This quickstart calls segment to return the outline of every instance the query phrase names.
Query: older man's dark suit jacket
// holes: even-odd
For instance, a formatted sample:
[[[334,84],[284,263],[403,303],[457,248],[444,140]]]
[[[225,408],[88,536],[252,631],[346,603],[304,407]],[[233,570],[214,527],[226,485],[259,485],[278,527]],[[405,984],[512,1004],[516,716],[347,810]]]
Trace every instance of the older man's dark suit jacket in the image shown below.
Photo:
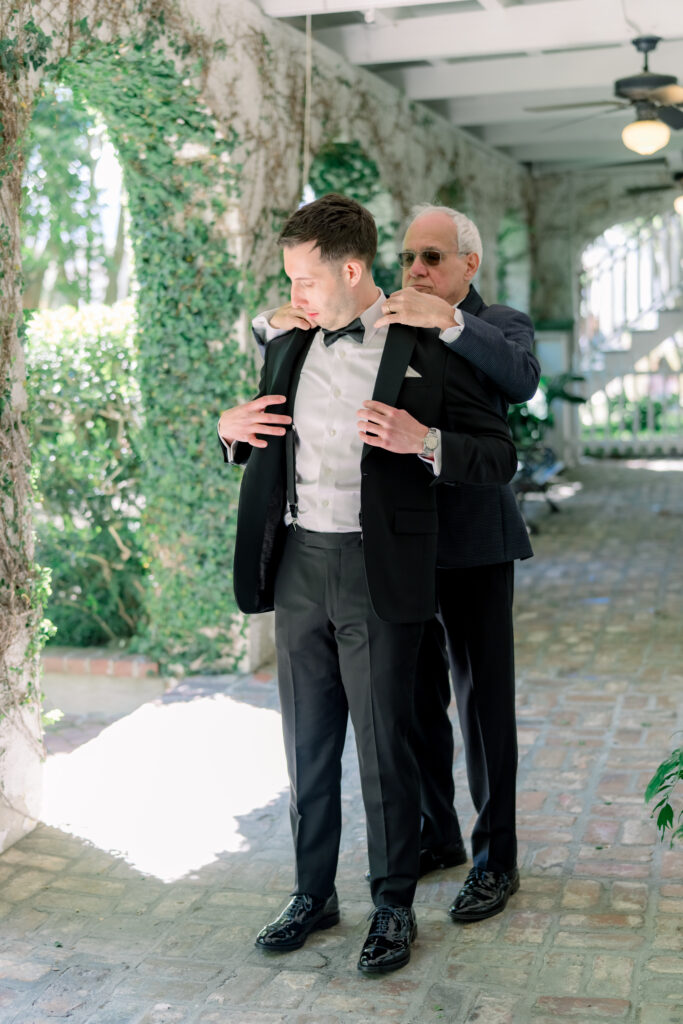
[[[473,487],[466,483],[453,487],[443,487],[438,490],[439,535],[438,564],[443,567],[462,568],[493,564],[527,558],[533,554],[528,535],[515,495],[510,484],[497,482],[481,487]],[[487,306],[472,286],[464,301],[459,305],[466,325],[459,338],[449,346],[472,366],[483,388],[502,415],[507,416],[508,402],[522,402],[532,397],[538,384],[540,367],[532,351],[534,333],[532,323],[525,314],[506,306],[498,305]]]
[[[436,609],[435,574],[438,523],[436,495],[443,480],[487,484],[510,481],[517,467],[516,454],[505,419],[470,365],[443,345],[436,331],[393,325],[389,331],[372,398],[406,410],[423,423],[442,429],[442,471],[438,481],[416,455],[400,455],[365,445],[361,461],[361,523],[367,579],[374,610],[380,618],[393,622],[429,620]],[[283,541],[286,494],[285,438],[271,438],[264,450],[240,443],[235,451],[235,462],[247,462],[240,494],[234,568],[234,584],[237,603],[244,612],[263,612],[273,608],[273,584]],[[288,404],[272,408],[291,415],[301,367],[316,331],[295,330],[272,341],[266,349],[259,394],[286,394]],[[409,365],[421,376],[405,377]]]

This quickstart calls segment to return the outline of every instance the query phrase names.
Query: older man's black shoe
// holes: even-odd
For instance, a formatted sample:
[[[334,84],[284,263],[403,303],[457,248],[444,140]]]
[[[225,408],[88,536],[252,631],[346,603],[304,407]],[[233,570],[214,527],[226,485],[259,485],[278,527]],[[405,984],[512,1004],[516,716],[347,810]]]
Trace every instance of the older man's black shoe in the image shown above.
[[[520,882],[517,867],[502,873],[487,871],[474,867],[470,871],[464,884],[449,910],[450,917],[457,922],[469,922],[482,920],[500,913],[505,907],[510,896],[518,891]]]
[[[422,877],[434,871],[461,865],[467,863],[467,853],[462,838],[457,844],[439,849],[424,848],[420,850],[418,877]]]
[[[419,857],[418,877],[420,878],[434,871],[461,865],[467,863],[467,853],[462,838],[457,844],[439,849],[425,848],[421,849]],[[368,869],[365,874],[366,881],[370,882],[372,876]]]
[[[255,945],[268,951],[285,952],[300,948],[312,931],[325,929],[336,925],[340,919],[337,895],[335,890],[326,900],[307,894],[295,894],[279,916],[260,931],[255,941]]]
[[[358,962],[358,969],[369,974],[385,973],[401,968],[410,961],[410,945],[417,935],[417,925],[412,908],[387,905],[381,905],[375,909],[371,915],[371,925]]]

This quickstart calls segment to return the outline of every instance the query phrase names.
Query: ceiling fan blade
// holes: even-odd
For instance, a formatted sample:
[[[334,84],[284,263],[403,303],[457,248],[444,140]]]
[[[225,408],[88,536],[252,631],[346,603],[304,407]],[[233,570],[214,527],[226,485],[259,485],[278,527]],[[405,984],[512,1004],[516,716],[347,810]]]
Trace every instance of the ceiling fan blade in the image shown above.
[[[657,117],[672,129],[677,130],[683,128],[683,111],[675,106],[662,106],[656,108]]]
[[[565,128],[591,120],[615,113],[613,109],[597,110],[578,118],[565,119],[561,119],[551,126],[542,130],[539,134],[546,134],[550,132],[560,131]]]
[[[683,104],[683,86],[674,84],[663,86],[654,90],[648,94],[648,99],[667,106],[679,105]]]
[[[630,105],[628,102],[622,102],[614,100],[608,100],[604,101],[597,101],[539,106],[524,107],[525,112],[548,112],[564,110],[598,107],[612,106],[617,107],[626,107]]]
[[[660,191],[672,191],[675,187],[674,183],[667,185],[635,186],[626,188],[625,193],[629,195],[634,195],[657,192]]]

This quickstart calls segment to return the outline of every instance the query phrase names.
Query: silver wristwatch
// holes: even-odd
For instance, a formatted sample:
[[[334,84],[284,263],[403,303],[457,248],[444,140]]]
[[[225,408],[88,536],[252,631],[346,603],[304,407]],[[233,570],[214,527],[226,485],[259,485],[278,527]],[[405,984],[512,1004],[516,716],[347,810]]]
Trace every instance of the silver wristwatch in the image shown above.
[[[432,456],[439,443],[438,433],[436,428],[429,428],[426,435],[423,439],[423,443],[422,454],[426,456]]]

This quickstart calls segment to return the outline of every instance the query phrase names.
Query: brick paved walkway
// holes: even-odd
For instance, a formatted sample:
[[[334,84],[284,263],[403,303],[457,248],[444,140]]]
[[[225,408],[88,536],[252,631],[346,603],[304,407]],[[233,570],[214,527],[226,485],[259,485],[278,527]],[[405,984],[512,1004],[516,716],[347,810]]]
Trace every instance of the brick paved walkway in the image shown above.
[[[548,1024],[563,1020],[585,1024],[607,1020],[653,1024],[683,1023],[683,846],[675,853],[660,845],[641,792],[683,723],[683,661],[681,648],[683,472],[652,463],[631,468],[615,464],[583,466],[566,477],[577,485],[556,516],[538,508],[537,557],[519,567],[517,608],[520,752],[519,809],[521,889],[504,914],[483,923],[455,927],[445,911],[468,867],[431,875],[417,886],[418,941],[408,968],[384,978],[361,977],[355,968],[368,910],[362,811],[352,748],[345,753],[343,848],[338,879],[343,918],[339,927],[312,936],[300,952],[269,958],[252,947],[254,934],[283,901],[291,881],[291,858],[272,676],[195,680],[115,721],[100,716],[69,717],[48,736],[53,796],[64,797],[61,815],[73,816],[75,832],[88,834],[82,806],[69,788],[75,777],[105,811],[102,845],[127,852],[128,860],[54,826],[42,825],[0,857],[0,1021],[4,1024],[228,1024],[432,1024]],[[455,762],[459,807],[469,816],[461,748]],[[191,843],[204,820],[219,831],[206,837],[207,854]],[[100,774],[85,755],[108,757]],[[128,835],[116,845],[116,828]],[[135,846],[145,835],[152,847]],[[116,819],[117,797],[125,814]]]

